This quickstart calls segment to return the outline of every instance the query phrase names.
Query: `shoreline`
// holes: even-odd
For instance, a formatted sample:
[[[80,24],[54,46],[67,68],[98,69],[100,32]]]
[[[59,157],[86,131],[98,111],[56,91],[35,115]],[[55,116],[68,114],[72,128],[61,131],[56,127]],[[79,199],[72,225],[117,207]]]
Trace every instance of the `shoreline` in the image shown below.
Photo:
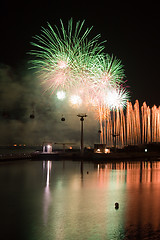
[[[66,160],[81,161],[100,162],[104,163],[102,162],[129,161],[160,161],[160,153],[158,152],[146,152],[148,153],[140,152],[115,152],[107,154],[99,153],[84,152],[83,156],[80,152],[55,152],[51,153],[33,152],[31,153],[24,153],[0,154],[0,162],[19,160],[22,160],[29,159],[33,161],[39,161],[43,160],[50,161]]]

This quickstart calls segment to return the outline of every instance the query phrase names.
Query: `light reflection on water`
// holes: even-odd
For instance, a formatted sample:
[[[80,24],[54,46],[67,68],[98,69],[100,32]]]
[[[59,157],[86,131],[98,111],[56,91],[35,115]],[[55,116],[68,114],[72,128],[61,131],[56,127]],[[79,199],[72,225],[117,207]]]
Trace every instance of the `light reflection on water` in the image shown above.
[[[80,162],[64,161],[43,161],[37,162],[23,161],[0,165],[0,186],[1,196],[0,201],[1,207],[1,239],[12,239],[14,235],[18,239],[35,239],[60,240],[66,239],[70,240],[75,239],[104,239],[108,240],[115,239],[160,239],[160,213],[159,209],[160,189],[160,162],[127,162],[100,164],[84,163],[83,168],[83,174],[81,170]],[[117,211],[114,206],[116,201],[121,205]]]

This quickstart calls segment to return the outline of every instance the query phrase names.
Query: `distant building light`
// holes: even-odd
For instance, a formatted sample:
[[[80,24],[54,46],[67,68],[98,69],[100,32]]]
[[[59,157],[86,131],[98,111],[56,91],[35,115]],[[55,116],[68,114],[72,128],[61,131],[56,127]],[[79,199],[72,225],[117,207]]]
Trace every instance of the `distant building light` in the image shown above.
[[[106,147],[105,152],[106,153],[110,153],[110,149],[107,149]]]
[[[110,150],[107,146],[107,144],[94,144],[94,153],[110,153]]]
[[[149,149],[145,148],[145,152],[149,151],[147,150]]]

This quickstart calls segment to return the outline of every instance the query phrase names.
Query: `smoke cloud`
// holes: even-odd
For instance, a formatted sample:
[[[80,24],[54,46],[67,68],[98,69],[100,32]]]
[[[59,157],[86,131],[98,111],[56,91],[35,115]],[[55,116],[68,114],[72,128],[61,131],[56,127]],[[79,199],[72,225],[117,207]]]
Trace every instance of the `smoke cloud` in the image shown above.
[[[80,120],[76,115],[80,113],[87,113],[88,117],[84,121],[84,136],[85,146],[93,146],[94,143],[98,141],[98,133],[99,127],[98,122],[95,118],[95,114],[89,111],[82,105],[79,109],[70,107],[65,101],[61,102],[56,99],[55,95],[49,95],[49,93],[43,93],[43,89],[39,80],[33,72],[29,70],[16,70],[6,65],[1,64],[0,67],[0,145],[26,144],[27,145],[39,145],[43,143],[43,141],[60,142],[71,142],[80,145]],[[65,119],[65,121],[61,121],[62,115]]]

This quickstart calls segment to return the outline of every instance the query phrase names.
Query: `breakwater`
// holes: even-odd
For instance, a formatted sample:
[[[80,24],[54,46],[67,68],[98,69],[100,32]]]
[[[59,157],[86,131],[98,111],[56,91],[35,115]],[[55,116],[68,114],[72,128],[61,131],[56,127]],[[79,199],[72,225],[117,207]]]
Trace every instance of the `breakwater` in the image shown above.
[[[0,161],[17,160],[30,159],[32,158],[32,153],[10,153],[8,154],[0,154]]]

